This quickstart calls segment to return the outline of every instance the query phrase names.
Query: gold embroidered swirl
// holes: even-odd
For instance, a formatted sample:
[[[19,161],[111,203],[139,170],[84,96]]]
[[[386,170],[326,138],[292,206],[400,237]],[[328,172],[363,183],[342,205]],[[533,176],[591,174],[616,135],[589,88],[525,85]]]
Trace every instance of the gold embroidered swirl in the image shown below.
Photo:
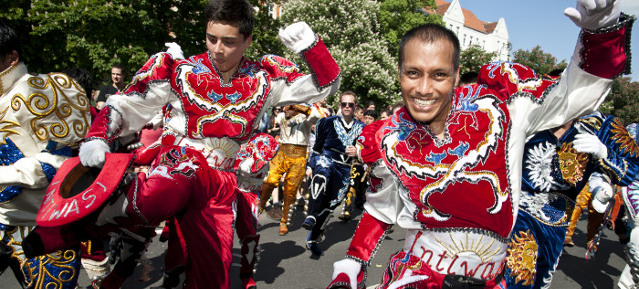
[[[0,139],[0,145],[6,143],[5,138],[12,134],[16,134],[19,135],[19,132],[11,128],[20,127],[20,125],[18,122],[4,119],[5,118],[8,107],[3,111],[0,111],[0,135],[4,135]]]
[[[89,102],[82,88],[72,81],[65,74],[57,74],[51,73],[44,78],[37,76],[30,77],[27,82],[35,92],[26,97],[21,94],[14,95],[11,101],[11,108],[16,111],[20,110],[23,105],[35,118],[31,119],[30,123],[32,130],[37,138],[41,141],[54,137],[59,138],[66,138],[72,130],[77,139],[82,139],[86,134],[90,125],[86,115],[90,109]],[[79,119],[74,112],[76,110],[81,112]],[[68,91],[74,92],[74,95],[67,95]]]
[[[73,280],[77,278],[77,271],[73,264],[75,260],[79,257],[76,251],[72,250],[67,250],[65,251],[59,251],[55,253],[37,257],[21,264],[23,268],[26,268],[29,275],[26,280],[29,280],[28,284],[30,288],[65,288],[65,284],[72,282]],[[49,271],[48,268],[54,269]],[[32,287],[33,283],[36,285]]]

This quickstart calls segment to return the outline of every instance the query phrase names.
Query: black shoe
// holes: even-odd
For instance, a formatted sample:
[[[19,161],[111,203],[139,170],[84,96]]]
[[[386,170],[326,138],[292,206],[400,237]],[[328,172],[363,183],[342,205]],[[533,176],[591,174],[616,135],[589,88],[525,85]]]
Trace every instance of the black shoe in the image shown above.
[[[302,227],[308,230],[311,230],[315,225],[315,218],[314,218],[310,216],[308,217],[307,217],[302,225]]]

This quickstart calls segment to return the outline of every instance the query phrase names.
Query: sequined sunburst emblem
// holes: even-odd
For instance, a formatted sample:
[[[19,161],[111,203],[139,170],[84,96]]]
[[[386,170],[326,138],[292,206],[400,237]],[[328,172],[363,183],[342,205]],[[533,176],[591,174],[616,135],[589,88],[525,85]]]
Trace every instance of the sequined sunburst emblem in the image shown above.
[[[639,147],[633,138],[623,126],[618,118],[615,118],[611,124],[611,132],[613,136],[613,140],[618,144],[622,151],[626,152],[633,156],[639,155]]]
[[[533,284],[536,271],[536,264],[538,253],[538,246],[531,232],[528,230],[513,236],[509,245],[508,251],[508,255],[506,259],[508,266],[511,270],[510,276],[515,278],[515,282],[518,283],[522,282],[524,286]]]
[[[564,143],[561,148],[558,152],[560,168],[562,173],[562,177],[571,185],[573,186],[580,181],[583,180],[583,175],[588,159],[587,155],[582,153],[577,152],[572,146],[572,144]]]

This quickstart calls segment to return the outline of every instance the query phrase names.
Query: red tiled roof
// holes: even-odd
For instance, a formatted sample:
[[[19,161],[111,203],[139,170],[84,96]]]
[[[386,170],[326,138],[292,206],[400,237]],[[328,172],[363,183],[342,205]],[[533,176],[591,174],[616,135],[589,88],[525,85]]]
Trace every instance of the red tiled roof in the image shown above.
[[[470,28],[484,33],[489,34],[493,32],[498,22],[485,22],[480,20],[470,11],[462,7],[462,11],[465,21],[463,25]],[[450,2],[442,0],[435,0],[437,7],[435,11],[428,9],[425,10],[429,13],[435,13],[439,15],[443,15],[450,7]]]

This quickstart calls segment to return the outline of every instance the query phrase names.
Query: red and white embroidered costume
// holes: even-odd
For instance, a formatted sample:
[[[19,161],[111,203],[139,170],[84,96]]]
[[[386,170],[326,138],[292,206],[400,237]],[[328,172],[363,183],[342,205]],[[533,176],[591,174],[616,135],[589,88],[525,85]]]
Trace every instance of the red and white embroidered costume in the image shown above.
[[[339,68],[321,40],[317,39],[310,47],[299,52],[313,73],[309,75],[303,75],[291,61],[272,55],[263,57],[258,63],[242,58],[237,71],[228,83],[222,80],[221,75],[212,64],[208,52],[185,59],[174,59],[167,53],[157,53],[141,68],[123,94],[111,96],[91,127],[87,140],[101,140],[109,143],[117,137],[136,133],[154,116],[155,112],[164,109],[164,131],[161,138],[162,147],[152,163],[148,176],[140,174],[128,192],[126,213],[129,218],[136,216],[139,222],[153,225],[176,215],[189,251],[186,269],[187,288],[229,288],[228,273],[232,259],[233,217],[232,203],[236,200],[236,180],[234,165],[240,145],[248,140],[257,122],[269,107],[289,105],[302,102],[311,103],[318,101],[335,92],[339,86]]]
[[[515,63],[503,62],[486,65],[479,71],[478,84],[457,89],[453,96],[443,139],[437,138],[427,125],[415,121],[404,107],[390,118],[365,128],[357,144],[361,159],[376,160],[379,156],[383,161],[374,163],[372,171],[379,176],[392,176],[367,196],[364,213],[347,252],[349,260],[337,261],[333,281],[329,287],[350,285],[348,274],[359,273],[359,289],[364,286],[365,270],[391,223],[406,229],[406,236],[403,250],[392,257],[379,288],[441,288],[445,275],[461,275],[477,279],[487,288],[494,288],[499,282],[504,266],[509,235],[513,227],[521,185],[522,154],[526,138],[535,132],[559,126],[571,119],[590,112],[600,104],[609,90],[612,78],[625,71],[629,66],[626,55],[629,51],[628,31],[631,21],[622,19],[616,26],[600,31],[583,31],[571,62],[558,83],[542,78],[528,68]],[[352,259],[361,264],[361,270],[352,271]]]

